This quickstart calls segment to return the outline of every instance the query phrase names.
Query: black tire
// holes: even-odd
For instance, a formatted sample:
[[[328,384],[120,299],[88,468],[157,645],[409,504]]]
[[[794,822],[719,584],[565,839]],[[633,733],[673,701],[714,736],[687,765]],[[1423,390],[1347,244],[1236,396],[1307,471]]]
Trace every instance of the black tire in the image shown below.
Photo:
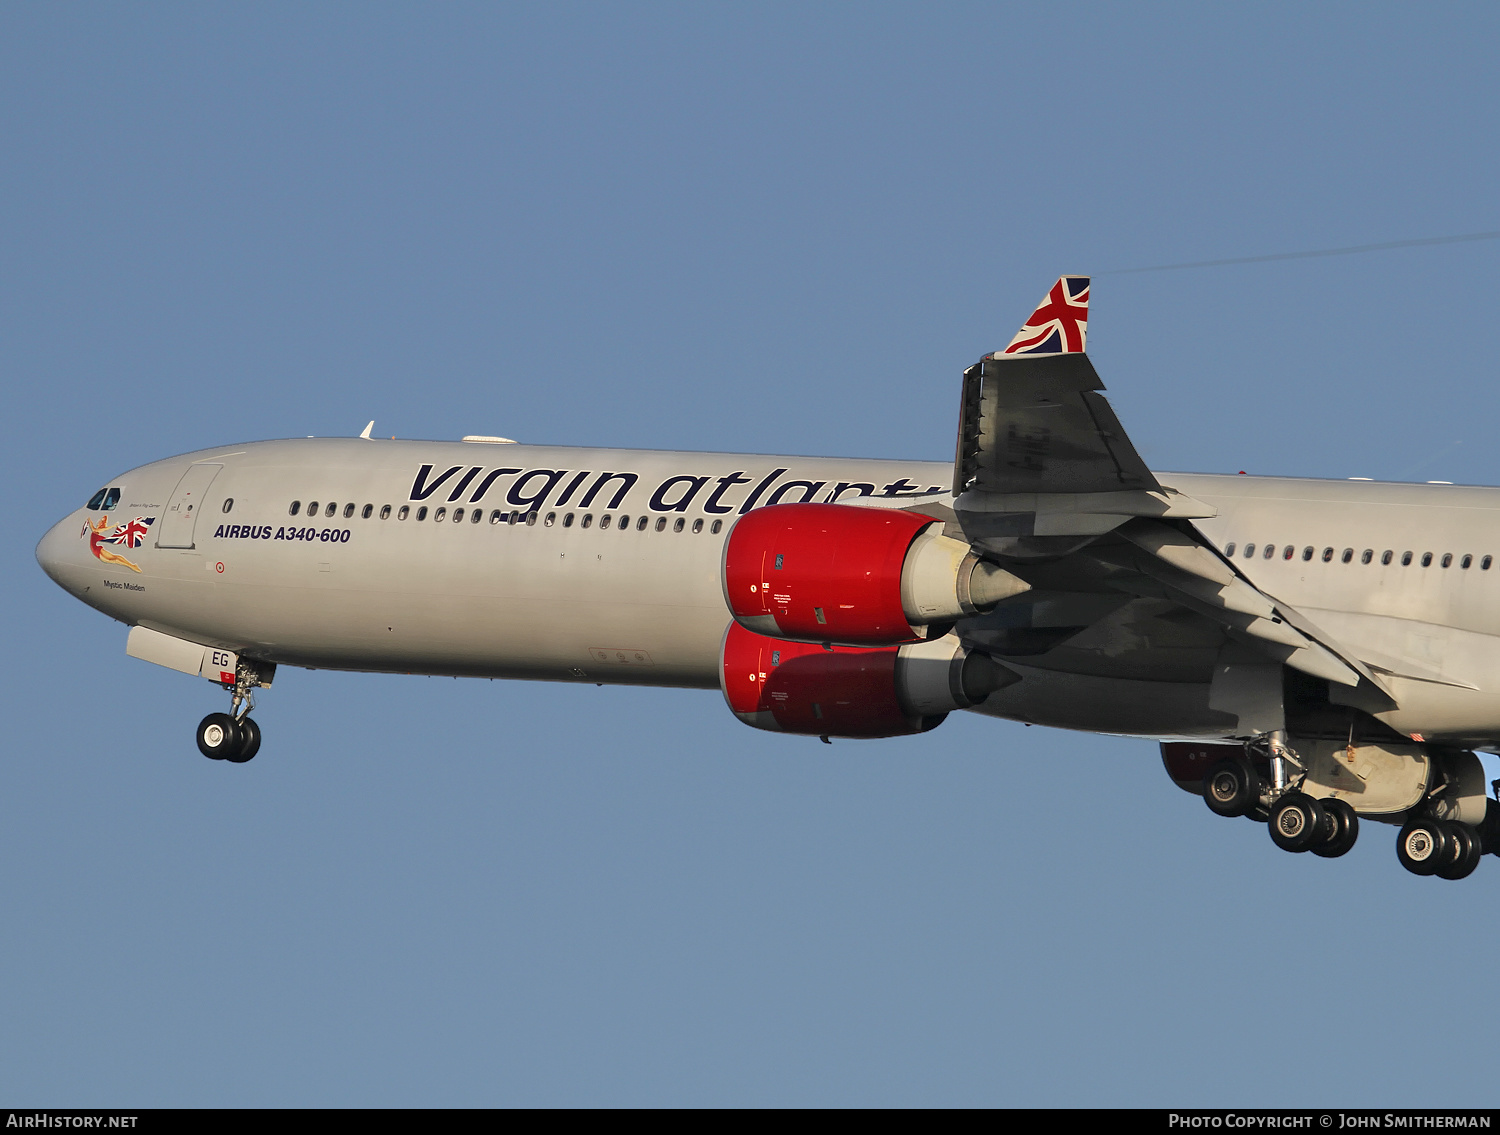
[[[1398,835],[1397,848],[1398,857],[1403,867],[1414,874],[1424,876],[1435,874],[1451,856],[1453,839],[1445,823],[1428,818],[1414,818],[1407,821]]]
[[[252,759],[258,751],[261,741],[261,731],[252,718],[246,716],[239,719],[240,740],[235,752],[224,758],[235,763],[245,763]]]
[[[1343,799],[1329,798],[1319,801],[1330,822],[1331,834],[1322,842],[1310,849],[1314,855],[1325,858],[1335,858],[1344,855],[1354,846],[1359,834],[1359,819],[1353,808]]]
[[[1500,806],[1494,799],[1486,799],[1486,814],[1477,831],[1483,851],[1500,857]]]
[[[210,713],[199,723],[196,736],[197,745],[201,753],[208,758],[218,760],[226,759],[239,749],[241,732],[234,718],[225,713]]]
[[[1302,852],[1326,841],[1330,830],[1327,814],[1317,801],[1301,792],[1289,792],[1276,801],[1271,810],[1268,827],[1273,843],[1287,852]]]
[[[1218,761],[1208,769],[1203,778],[1203,797],[1210,810],[1221,817],[1236,817],[1245,815],[1259,804],[1260,787],[1258,778],[1248,760],[1243,757],[1230,757]]]
[[[1483,853],[1480,839],[1468,825],[1458,822],[1448,822],[1446,826],[1453,843],[1453,850],[1434,873],[1437,877],[1447,880],[1464,879],[1476,869]]]

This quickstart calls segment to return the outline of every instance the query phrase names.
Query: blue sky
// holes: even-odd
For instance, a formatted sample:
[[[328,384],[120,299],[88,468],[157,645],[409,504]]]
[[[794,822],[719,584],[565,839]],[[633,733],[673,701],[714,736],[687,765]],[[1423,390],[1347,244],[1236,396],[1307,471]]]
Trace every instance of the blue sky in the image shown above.
[[[124,656],[124,631],[54,588],[32,560],[39,535],[116,472],[167,454],[249,438],[377,432],[435,439],[492,433],[534,442],[947,459],[962,368],[1007,339],[1060,272],[1096,273],[1089,347],[1120,417],[1153,468],[1497,483],[1489,428],[1500,408],[1491,331],[1497,241],[1157,274],[1108,274],[1137,266],[1496,230],[1496,12],[1484,5],[761,5],[12,5],[0,10],[0,370],[9,510],[0,705],[10,727],[0,771],[0,1097],[34,1106],[565,1104],[1492,1105],[1486,984],[1500,870],[1492,857],[1461,885],[1407,876],[1379,825],[1338,862],[1281,854],[1253,824],[1219,820],[1165,778],[1153,745],[956,716],[921,738],[829,747],[745,729],[713,694],[286,671],[261,701],[266,747],[242,769],[199,758],[190,731],[222,698],[212,687]]]

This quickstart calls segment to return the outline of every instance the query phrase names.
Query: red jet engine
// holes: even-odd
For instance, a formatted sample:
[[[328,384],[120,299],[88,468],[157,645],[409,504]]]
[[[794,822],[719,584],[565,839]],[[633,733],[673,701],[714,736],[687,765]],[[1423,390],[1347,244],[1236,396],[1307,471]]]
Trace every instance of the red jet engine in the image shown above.
[[[727,602],[738,623],[759,634],[796,641],[867,646],[899,645],[943,634],[956,619],[989,608],[1002,599],[1028,589],[1028,584],[974,554],[967,542],[948,538],[933,517],[897,510],[833,504],[787,504],[758,509],[737,520],[725,544],[722,579]]]
[[[760,635],[732,622],[726,634],[721,654],[720,685],[730,708],[745,723],[765,730],[827,737],[876,738],[922,733],[940,724],[949,711],[978,704],[992,692],[1021,679],[983,654],[967,652],[953,636],[905,646],[873,649],[791,642]]]

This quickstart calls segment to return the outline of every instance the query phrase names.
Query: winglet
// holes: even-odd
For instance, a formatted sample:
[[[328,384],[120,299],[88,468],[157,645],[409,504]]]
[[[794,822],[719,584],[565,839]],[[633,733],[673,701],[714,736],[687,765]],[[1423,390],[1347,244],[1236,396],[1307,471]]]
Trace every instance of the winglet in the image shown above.
[[[1090,277],[1065,275],[1060,278],[1006,348],[996,355],[1041,355],[1085,352],[1090,284]]]
[[[359,436],[361,438],[367,440],[371,440],[371,434],[375,420],[371,420]]]

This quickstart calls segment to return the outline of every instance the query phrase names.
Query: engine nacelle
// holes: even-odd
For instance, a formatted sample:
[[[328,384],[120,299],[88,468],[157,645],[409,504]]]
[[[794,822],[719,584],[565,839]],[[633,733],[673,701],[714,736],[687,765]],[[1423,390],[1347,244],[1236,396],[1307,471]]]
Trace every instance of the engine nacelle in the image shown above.
[[[1255,763],[1264,780],[1270,781],[1263,757],[1257,762],[1249,756],[1244,743],[1201,742],[1160,742],[1160,750],[1163,764],[1169,776],[1178,787],[1191,794],[1201,796],[1203,792],[1203,779],[1208,769],[1222,759],[1244,757]]]
[[[905,646],[875,649],[799,643],[763,636],[732,622],[726,634],[721,653],[720,686],[733,713],[747,724],[770,731],[851,738],[889,737],[923,732],[940,724],[949,711],[978,704],[992,692],[1021,678],[983,654],[966,651],[954,636]]]
[[[942,536],[942,524],[926,516],[899,510],[831,504],[787,504],[755,510],[738,520],[726,540],[722,576],[726,601],[739,624],[756,633],[795,641],[873,646],[911,642],[942,634],[955,619],[988,609],[1006,597],[1028,590],[1029,585],[996,565],[980,560],[967,543]]]

